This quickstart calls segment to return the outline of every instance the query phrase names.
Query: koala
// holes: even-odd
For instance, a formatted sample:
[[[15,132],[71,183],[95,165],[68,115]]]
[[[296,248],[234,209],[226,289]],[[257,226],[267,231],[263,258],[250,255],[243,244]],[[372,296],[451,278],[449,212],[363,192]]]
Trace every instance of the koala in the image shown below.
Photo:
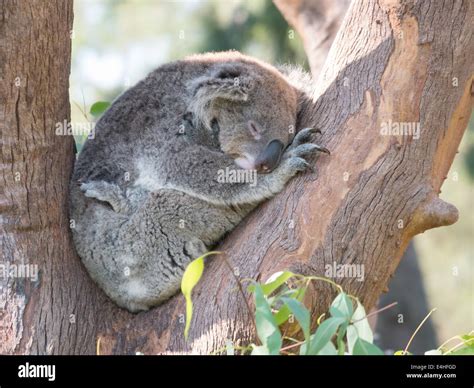
[[[91,277],[116,304],[133,312],[146,310],[165,301],[178,291],[183,273],[188,263],[211,249],[251,211],[259,204],[278,193],[293,176],[309,167],[308,158],[317,152],[329,153],[327,149],[310,142],[314,129],[307,128],[295,134],[298,109],[304,99],[310,99],[286,75],[270,65],[237,52],[224,52],[197,55],[161,66],[116,99],[95,125],[95,138],[87,140],[77,158],[70,185],[70,214],[73,238],[77,252]],[[226,170],[255,171],[256,182],[218,180],[218,173]]]

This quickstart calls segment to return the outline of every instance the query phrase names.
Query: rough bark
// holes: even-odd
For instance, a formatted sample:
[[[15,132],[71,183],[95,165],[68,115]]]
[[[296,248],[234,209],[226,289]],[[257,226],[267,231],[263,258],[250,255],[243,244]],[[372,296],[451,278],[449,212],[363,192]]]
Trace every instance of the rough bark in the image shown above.
[[[68,183],[74,156],[72,136],[55,136],[55,124],[69,121],[70,111],[68,92],[69,83],[72,19],[72,1],[7,1],[0,3],[1,59],[0,107],[1,125],[0,200],[0,353],[42,354],[51,353],[83,353],[93,351],[96,324],[90,305],[98,303],[96,287],[88,279],[72,249],[67,212]],[[32,270],[38,269],[38,277],[14,277],[14,272],[5,273],[7,269],[20,268]]]
[[[312,74],[316,77],[322,68],[326,59],[329,50],[336,35],[339,30],[344,15],[350,3],[350,0],[274,0],[274,2],[289,24],[294,26],[297,32],[302,38],[305,50],[307,54]]]
[[[228,236],[219,248],[227,252],[229,260],[242,278],[265,279],[276,271],[288,268],[308,274],[325,275],[325,264],[350,263],[365,265],[365,281],[359,282],[353,278],[342,279],[341,284],[347,291],[360,297],[367,308],[372,307],[385,287],[411,237],[428,229],[453,223],[457,217],[456,209],[438,198],[440,188],[453,159],[472,110],[474,51],[472,1],[421,2],[388,0],[356,0],[351,4],[315,88],[313,103],[303,108],[300,119],[301,127],[313,125],[322,129],[323,135],[319,142],[332,150],[332,156],[318,159],[315,173],[308,173],[292,181],[283,193],[259,208]],[[30,331],[11,329],[14,338],[2,351],[45,353],[49,342],[64,344],[51,347],[54,353],[93,352],[97,328],[100,353],[129,354],[139,351],[146,354],[182,352],[209,353],[223,347],[227,339],[246,344],[254,339],[252,322],[233,277],[221,259],[215,258],[208,262],[203,279],[194,292],[195,311],[189,342],[184,342],[184,299],[179,295],[149,312],[132,315],[115,307],[93,288],[69,250],[70,243],[65,216],[66,185],[69,174],[71,143],[47,134],[51,124],[68,116],[65,86],[48,84],[54,77],[52,71],[46,76],[37,73],[45,60],[28,70],[38,84],[35,95],[48,96],[59,90],[62,97],[47,105],[48,122],[35,124],[33,134],[45,133],[40,147],[34,148],[36,173],[19,188],[9,178],[19,158],[3,159],[2,170],[7,190],[2,199],[2,242],[11,252],[4,260],[18,252],[24,260],[37,260],[45,271],[37,291],[26,290],[27,305],[19,299],[20,313],[6,311],[12,326],[28,326]],[[390,120],[397,122],[419,122],[421,130],[419,140],[409,136],[381,136],[381,124]],[[35,214],[32,203],[46,205],[54,193],[60,202],[56,217],[44,228],[44,221],[35,227],[26,214]],[[330,289],[317,283],[308,302],[316,315],[325,310],[333,295]],[[27,91],[20,95],[21,116],[8,109],[6,116],[14,126],[18,117],[28,116],[35,106],[27,105]],[[48,167],[49,176],[39,180],[38,201],[31,201],[32,191],[23,188]],[[66,326],[64,318],[72,309],[83,326]],[[16,307],[17,290],[10,284],[6,303]],[[9,129],[12,149],[17,146],[20,160],[26,153]],[[302,2],[294,23],[311,14]],[[57,23],[44,23],[42,27],[56,28],[65,21],[49,14]],[[310,28],[304,28],[307,40],[316,39]],[[23,121],[21,125],[21,138],[29,133]],[[12,211],[11,221],[5,224],[6,211]],[[22,210],[23,218],[17,218],[18,208]],[[35,117],[42,118],[43,110]]]

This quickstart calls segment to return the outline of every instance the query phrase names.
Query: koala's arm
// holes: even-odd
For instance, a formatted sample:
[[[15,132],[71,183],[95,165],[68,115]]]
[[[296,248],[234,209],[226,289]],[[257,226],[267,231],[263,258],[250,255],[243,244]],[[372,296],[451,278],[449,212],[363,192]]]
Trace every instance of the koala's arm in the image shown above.
[[[281,163],[275,170],[268,174],[256,174],[256,182],[236,183],[218,181],[219,171],[232,170],[239,170],[232,158],[225,154],[203,146],[194,145],[177,149],[176,147],[166,149],[160,158],[161,162],[157,169],[158,179],[164,183],[164,187],[184,192],[190,195],[218,205],[234,205],[255,204],[263,201],[273,196],[282,190],[284,186],[295,174],[308,168],[310,164],[304,159],[318,151],[326,150],[314,144],[306,143],[312,131],[308,130],[299,132],[293,142],[284,153]]]

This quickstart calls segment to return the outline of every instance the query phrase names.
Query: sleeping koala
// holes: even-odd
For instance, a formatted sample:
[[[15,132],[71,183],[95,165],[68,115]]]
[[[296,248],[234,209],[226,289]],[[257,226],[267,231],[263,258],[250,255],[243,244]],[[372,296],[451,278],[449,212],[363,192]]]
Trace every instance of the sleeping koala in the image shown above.
[[[184,60],[161,66],[117,99],[96,124],[94,139],[87,140],[77,160],[70,187],[70,212],[73,236],[77,251],[90,275],[113,301],[132,312],[149,309],[177,293],[186,264],[206,252],[260,203],[278,193],[295,174],[308,168],[309,164],[305,159],[318,151],[329,152],[324,148],[309,142],[313,129],[307,128],[294,135],[299,102],[305,94],[295,87],[274,67],[236,52],[225,52],[192,56]],[[256,171],[256,182],[218,179],[223,171],[242,171]]]

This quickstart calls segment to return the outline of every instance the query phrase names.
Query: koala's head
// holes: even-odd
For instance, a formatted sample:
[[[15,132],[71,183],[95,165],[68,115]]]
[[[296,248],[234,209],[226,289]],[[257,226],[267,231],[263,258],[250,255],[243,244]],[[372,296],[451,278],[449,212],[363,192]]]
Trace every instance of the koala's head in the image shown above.
[[[261,172],[269,172],[278,166],[284,150],[294,137],[297,108],[297,92],[276,69],[268,65],[255,61],[234,60],[230,61],[212,63],[207,70],[206,74],[192,81],[191,86],[191,98],[189,109],[199,123],[209,130],[217,132],[221,150],[234,159],[236,165],[244,169],[255,169]]]

